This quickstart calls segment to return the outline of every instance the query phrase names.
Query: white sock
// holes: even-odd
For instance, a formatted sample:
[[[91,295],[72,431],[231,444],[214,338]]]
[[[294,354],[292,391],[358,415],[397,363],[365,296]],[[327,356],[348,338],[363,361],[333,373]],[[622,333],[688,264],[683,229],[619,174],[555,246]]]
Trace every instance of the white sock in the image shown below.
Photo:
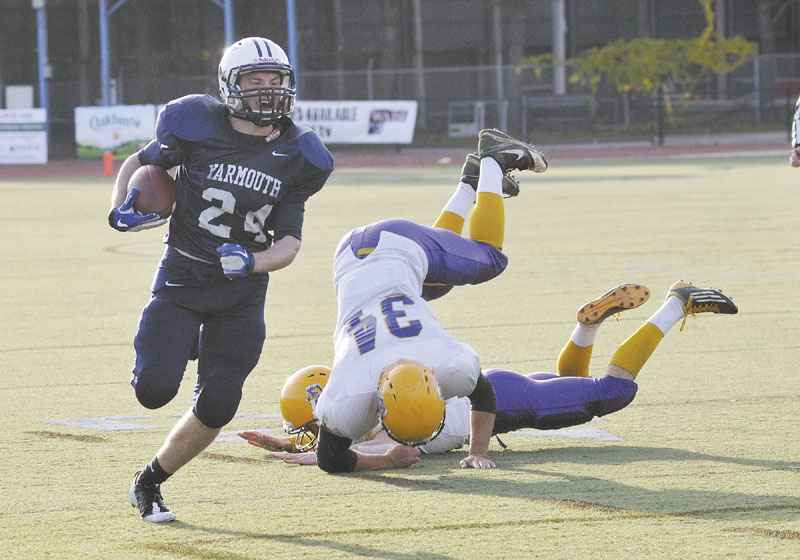
[[[599,328],[600,324],[588,325],[577,323],[571,335],[571,339],[578,347],[587,347],[593,345]]]
[[[684,318],[683,302],[677,296],[669,296],[662,305],[647,321],[657,327],[665,335],[676,323]]]
[[[503,172],[498,163],[492,157],[485,157],[480,159],[480,172],[477,189],[477,192],[490,192],[502,196],[502,186]]]
[[[477,199],[477,194],[469,184],[461,182],[456,190],[443,208],[443,211],[447,211],[458,215],[466,221]]]

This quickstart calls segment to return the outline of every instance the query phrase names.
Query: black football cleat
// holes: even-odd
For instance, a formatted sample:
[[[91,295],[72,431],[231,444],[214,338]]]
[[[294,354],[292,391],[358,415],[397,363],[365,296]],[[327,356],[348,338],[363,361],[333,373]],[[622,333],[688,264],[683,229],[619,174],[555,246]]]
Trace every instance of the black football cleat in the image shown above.
[[[479,157],[491,157],[496,160],[504,172],[516,169],[521,171],[530,170],[539,173],[546,171],[548,165],[542,153],[534,146],[513,138],[497,129],[484,129],[479,132],[479,146],[478,153]]]
[[[684,327],[686,319],[689,315],[693,316],[699,313],[709,312],[725,314],[734,314],[738,313],[738,308],[730,298],[724,295],[721,291],[710,288],[699,288],[689,283],[678,281],[670,287],[666,299],[672,296],[676,297],[682,302],[684,313],[684,318],[680,328],[681,332]]]
[[[129,493],[130,500],[133,507],[138,507],[142,520],[148,522],[161,523],[173,521],[176,517],[165,505],[160,490],[160,484],[150,485],[146,485],[139,482],[141,471],[136,474]]]
[[[473,153],[467,155],[465,162],[462,168],[461,177],[461,181],[470,185],[473,189],[477,191],[478,182],[480,171],[480,159],[477,154]],[[502,192],[508,198],[517,196],[519,192],[519,183],[512,177],[504,172],[502,183]]]

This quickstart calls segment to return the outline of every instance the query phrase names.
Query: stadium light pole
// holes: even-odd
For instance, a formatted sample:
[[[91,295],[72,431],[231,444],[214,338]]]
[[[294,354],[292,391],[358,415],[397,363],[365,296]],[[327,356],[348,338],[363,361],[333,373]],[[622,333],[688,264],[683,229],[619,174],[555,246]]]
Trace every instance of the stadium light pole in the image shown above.
[[[37,23],[38,77],[40,108],[49,109],[49,90],[47,81],[51,76],[51,68],[48,61],[47,25],[45,4],[45,0],[32,0],[32,6],[35,11],[36,9]]]
[[[225,39],[226,47],[231,45],[235,41],[234,18],[234,11],[233,0],[210,0],[216,5],[224,11],[224,19]]]
[[[565,65],[566,55],[566,39],[567,25],[565,11],[565,0],[552,0],[551,10],[552,16],[553,52],[554,57],[553,80],[553,91],[554,95],[566,95],[566,69]]]
[[[36,10],[37,22],[38,77],[40,107],[45,110],[45,124],[46,142],[49,147],[50,129],[49,100],[49,93],[48,80],[51,76],[52,71],[48,59],[47,26],[45,4],[45,0],[32,0],[32,8]]]
[[[299,76],[298,65],[297,44],[296,21],[296,9],[295,0],[286,0],[287,19],[288,53],[289,61],[295,72],[296,81],[295,85],[296,89],[295,96],[299,101]]]
[[[124,4],[127,0],[119,0],[108,9],[107,0],[99,0],[100,31],[101,53],[101,87],[102,105],[107,107],[110,103],[110,63],[108,39],[108,19],[116,10]]]

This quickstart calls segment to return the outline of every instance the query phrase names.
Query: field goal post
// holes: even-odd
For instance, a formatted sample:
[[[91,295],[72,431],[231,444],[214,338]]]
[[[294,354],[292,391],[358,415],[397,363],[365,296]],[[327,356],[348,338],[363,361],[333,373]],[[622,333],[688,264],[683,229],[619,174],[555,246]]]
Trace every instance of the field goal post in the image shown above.
[[[452,138],[476,136],[480,130],[487,128],[486,123],[488,122],[502,130],[507,130],[508,100],[480,100],[478,101],[454,101],[448,103],[448,136]]]

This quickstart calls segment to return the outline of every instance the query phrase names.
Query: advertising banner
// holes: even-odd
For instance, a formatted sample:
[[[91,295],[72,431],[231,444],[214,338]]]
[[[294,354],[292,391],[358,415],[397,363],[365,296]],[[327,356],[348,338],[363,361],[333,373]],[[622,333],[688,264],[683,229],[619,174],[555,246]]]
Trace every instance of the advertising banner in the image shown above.
[[[153,138],[155,133],[156,109],[155,104],[140,105],[92,106],[75,107],[75,135],[77,154],[80,159],[100,159],[104,151],[114,151],[116,156],[126,156],[136,152]]]
[[[413,140],[417,110],[417,101],[298,101],[291,116],[294,121],[309,126],[327,143],[378,144],[410,144]]]
[[[15,109],[0,110],[0,164],[32,164],[47,163],[48,159],[47,120],[46,110],[41,108]]]

